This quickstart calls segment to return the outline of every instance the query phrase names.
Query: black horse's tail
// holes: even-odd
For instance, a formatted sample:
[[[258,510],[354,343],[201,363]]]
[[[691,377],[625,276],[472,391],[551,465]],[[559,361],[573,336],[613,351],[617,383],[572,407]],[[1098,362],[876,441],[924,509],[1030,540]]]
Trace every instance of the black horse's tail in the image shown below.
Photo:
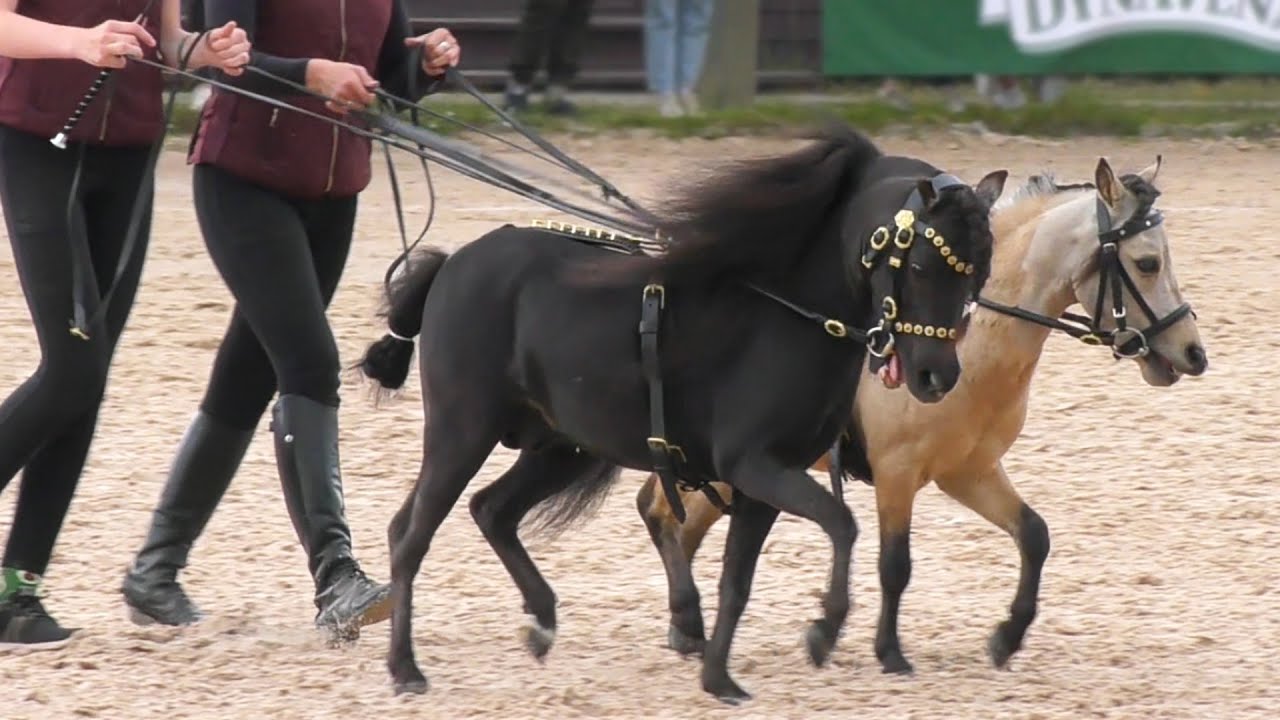
[[[414,350],[413,338],[420,334],[424,307],[428,293],[439,271],[449,256],[447,252],[433,248],[425,248],[418,251],[406,261],[403,273],[391,281],[381,314],[386,317],[389,330],[381,339],[370,344],[359,364],[360,371],[368,378],[377,381],[382,388],[392,390],[400,388],[406,380]]]
[[[595,459],[580,470],[565,488],[535,506],[522,523],[524,532],[529,537],[553,538],[582,521],[589,519],[600,509],[620,475],[620,467],[601,459]]]

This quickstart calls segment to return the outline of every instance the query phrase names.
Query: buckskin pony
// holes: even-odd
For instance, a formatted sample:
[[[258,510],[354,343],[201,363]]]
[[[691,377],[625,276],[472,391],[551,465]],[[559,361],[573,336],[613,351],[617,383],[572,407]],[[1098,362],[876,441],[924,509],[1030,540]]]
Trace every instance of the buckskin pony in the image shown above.
[[[404,382],[418,335],[425,418],[424,450],[416,485],[388,526],[394,606],[388,668],[398,694],[428,689],[411,647],[412,584],[438,527],[498,443],[521,452],[501,478],[471,496],[470,513],[514,580],[534,621],[525,643],[538,659],[548,653],[556,628],[556,596],[516,536],[521,520],[537,505],[545,527],[562,528],[601,501],[622,467],[658,471],[667,498],[675,498],[675,479],[693,488],[721,479],[737,487],[723,574],[720,615],[702,670],[703,689],[731,703],[748,696],[727,673],[729,643],[745,606],[759,549],[780,510],[818,522],[833,544],[832,573],[822,617],[808,632],[812,654],[825,658],[833,646],[849,607],[848,576],[857,527],[850,511],[805,472],[848,424],[860,368],[868,350],[884,383],[905,385],[920,402],[935,403],[953,388],[961,372],[954,347],[965,308],[990,272],[989,212],[1008,173],[996,170],[973,187],[937,170],[882,179],[870,170],[882,153],[867,137],[838,127],[793,153],[738,163],[682,192],[659,227],[674,240],[660,256],[610,251],[609,243],[545,228],[499,227],[449,255],[437,250],[419,251],[388,291],[388,334],[370,346],[361,365],[365,375],[392,389]]]

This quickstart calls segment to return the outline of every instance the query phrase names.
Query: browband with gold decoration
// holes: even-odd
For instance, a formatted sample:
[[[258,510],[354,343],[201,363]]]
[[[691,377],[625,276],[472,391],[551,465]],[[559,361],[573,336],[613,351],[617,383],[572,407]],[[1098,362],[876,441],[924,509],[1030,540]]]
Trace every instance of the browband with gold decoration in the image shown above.
[[[947,245],[944,237],[934,229],[917,220],[914,212],[908,209],[904,209],[895,214],[893,230],[886,226],[879,227],[872,233],[869,242],[872,252],[865,254],[861,261],[864,267],[871,268],[874,264],[875,255],[886,247],[891,238],[896,247],[906,251],[910,249],[917,234],[915,227],[919,223],[923,228],[923,236],[928,239],[950,266],[958,273],[971,275],[975,272],[973,264],[962,261],[955,255],[951,247]],[[888,261],[891,266],[897,268],[901,267],[902,260],[896,256],[891,256]]]

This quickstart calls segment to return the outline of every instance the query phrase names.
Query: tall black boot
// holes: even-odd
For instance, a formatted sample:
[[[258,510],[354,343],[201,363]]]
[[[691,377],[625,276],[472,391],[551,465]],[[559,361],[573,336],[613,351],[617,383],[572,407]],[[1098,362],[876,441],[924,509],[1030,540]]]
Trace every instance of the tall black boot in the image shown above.
[[[390,586],[370,581],[353,557],[350,531],[346,521],[339,457],[338,434],[338,409],[295,394],[281,395],[273,410],[272,429],[276,439],[276,457],[287,508],[302,546],[308,555],[310,571],[315,582],[316,625],[329,629],[345,640],[358,636],[360,626],[383,621],[390,616]]]
[[[240,465],[252,440],[254,431],[232,428],[199,411],[188,428],[179,447],[158,504],[154,511],[148,535],[125,576],[121,590],[133,621],[137,624],[187,625],[199,621],[202,615],[177,581],[177,573],[186,566],[191,547],[206,525]]]

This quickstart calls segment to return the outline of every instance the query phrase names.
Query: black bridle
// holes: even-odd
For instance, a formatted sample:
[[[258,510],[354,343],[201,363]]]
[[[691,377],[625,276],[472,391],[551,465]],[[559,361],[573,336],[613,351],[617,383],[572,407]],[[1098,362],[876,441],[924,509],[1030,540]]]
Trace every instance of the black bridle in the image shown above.
[[[1108,346],[1116,359],[1138,359],[1149,355],[1151,341],[1188,315],[1194,316],[1191,306],[1185,302],[1163,317],[1158,316],[1145,299],[1120,259],[1119,252],[1120,243],[1161,224],[1164,215],[1153,207],[1154,197],[1148,202],[1141,203],[1131,218],[1119,227],[1112,228],[1108,208],[1101,198],[1095,198],[1099,246],[1097,259],[1099,286],[1092,317],[1065,312],[1060,318],[1051,318],[1019,307],[1006,305],[979,297],[976,304],[1000,313],[1032,322],[1048,328],[1061,331],[1089,345]],[[1150,323],[1143,329],[1129,327],[1124,295],[1125,287]],[[1104,330],[1101,321],[1108,294],[1111,298],[1111,312],[1116,324],[1115,330]]]

